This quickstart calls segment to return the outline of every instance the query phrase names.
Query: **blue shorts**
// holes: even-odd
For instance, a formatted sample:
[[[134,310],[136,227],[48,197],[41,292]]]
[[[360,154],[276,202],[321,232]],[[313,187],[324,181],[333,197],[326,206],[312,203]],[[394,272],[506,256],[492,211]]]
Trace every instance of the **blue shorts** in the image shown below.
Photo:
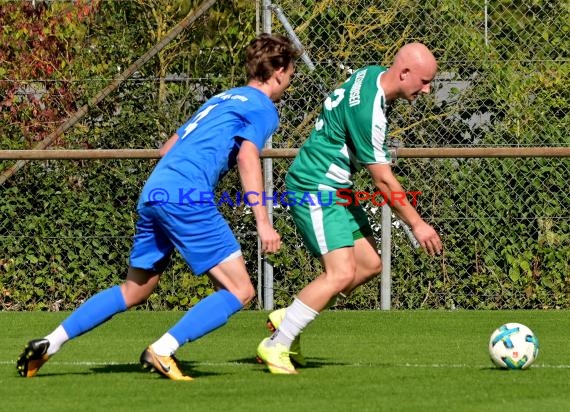
[[[130,267],[162,273],[169,263],[172,252],[176,248],[196,275],[201,275],[234,254],[241,254],[240,246],[226,221],[222,216],[215,205],[199,204],[176,204],[170,203],[155,205],[151,205],[147,203],[140,206],[138,210],[139,218],[137,222],[133,245],[130,256]]]

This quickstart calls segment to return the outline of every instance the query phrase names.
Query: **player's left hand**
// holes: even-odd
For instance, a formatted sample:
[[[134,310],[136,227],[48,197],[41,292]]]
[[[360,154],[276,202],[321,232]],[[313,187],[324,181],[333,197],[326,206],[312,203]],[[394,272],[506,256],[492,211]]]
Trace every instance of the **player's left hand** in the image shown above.
[[[414,235],[423,249],[431,256],[437,255],[441,254],[443,247],[441,240],[438,234],[433,227],[422,220],[412,227],[412,230]]]

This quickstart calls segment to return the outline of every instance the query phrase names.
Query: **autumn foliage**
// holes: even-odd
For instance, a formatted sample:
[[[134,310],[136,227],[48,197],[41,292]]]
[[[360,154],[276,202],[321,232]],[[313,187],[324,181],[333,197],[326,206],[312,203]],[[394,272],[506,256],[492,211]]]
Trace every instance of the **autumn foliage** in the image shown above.
[[[46,136],[75,109],[75,90],[72,66],[76,55],[81,49],[91,19],[98,10],[100,1],[79,0],[72,2],[55,2],[48,5],[43,2],[11,2],[0,5],[0,113],[4,131],[0,144],[1,148],[29,148]],[[14,147],[14,140],[10,138],[9,134],[19,135],[25,137],[18,147]]]

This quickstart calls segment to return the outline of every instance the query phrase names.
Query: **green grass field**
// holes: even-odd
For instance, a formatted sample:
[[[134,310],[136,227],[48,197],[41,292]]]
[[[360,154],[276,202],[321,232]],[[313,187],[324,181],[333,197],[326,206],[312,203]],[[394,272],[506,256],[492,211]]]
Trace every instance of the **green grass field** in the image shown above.
[[[273,376],[255,362],[255,347],[266,334],[264,327],[266,312],[245,311],[234,316],[228,325],[196,342],[185,345],[177,354],[185,371],[197,379],[191,382],[173,382],[142,370],[137,362],[140,352],[173,324],[182,314],[174,312],[130,312],[120,315],[101,327],[69,343],[44,366],[37,378],[25,379],[16,375],[15,360],[27,340],[47,334],[65,317],[66,313],[0,313],[0,411],[178,411],[430,411],[570,411],[570,313],[563,311],[487,311],[325,312],[304,332],[302,340],[303,350],[310,363],[295,376]],[[540,354],[535,364],[527,371],[505,371],[494,368],[487,354],[488,338],[495,327],[511,321],[523,323],[533,329],[540,342]]]

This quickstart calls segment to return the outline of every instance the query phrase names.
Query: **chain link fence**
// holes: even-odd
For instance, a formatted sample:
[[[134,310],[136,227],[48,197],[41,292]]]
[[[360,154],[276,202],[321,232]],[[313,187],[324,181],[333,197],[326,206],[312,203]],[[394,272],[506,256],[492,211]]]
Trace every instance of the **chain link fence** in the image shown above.
[[[433,84],[433,94],[412,104],[397,102],[389,109],[390,136],[394,145],[410,147],[480,147],[569,146],[568,90],[569,8],[564,2],[540,2],[527,3],[468,1],[385,1],[304,2],[282,0],[277,3],[304,46],[316,69],[301,72],[287,100],[280,141],[274,138],[274,147],[297,147],[306,139],[322,105],[323,92],[331,92],[353,69],[372,64],[389,65],[397,49],[411,40],[428,44],[438,59],[439,72]],[[421,214],[440,231],[446,249],[442,258],[430,258],[412,247],[404,231],[394,221],[392,256],[392,307],[399,309],[414,308],[551,308],[568,307],[570,267],[569,205],[568,182],[570,163],[566,158],[460,159],[399,159],[394,169],[406,189],[420,192],[418,208]],[[371,282],[339,305],[352,308],[379,308],[379,282]],[[276,269],[276,296],[289,296],[300,289],[299,278],[290,276],[290,264]],[[380,209],[367,204],[376,234],[380,234]],[[373,190],[367,175],[363,174],[357,185],[362,190]],[[283,191],[283,172],[275,175],[276,187]],[[277,220],[288,220],[286,210],[277,209]],[[278,170],[285,172],[288,161],[278,161]],[[282,30],[281,21],[274,18],[275,31]],[[289,298],[283,297],[276,304],[287,304]],[[314,267],[300,270],[314,273]]]
[[[283,123],[271,142],[274,148],[298,148],[309,135],[325,95],[346,79],[350,71],[370,64],[389,65],[398,48],[411,40],[426,43],[438,58],[439,70],[431,94],[411,104],[396,102],[388,110],[391,143],[401,147],[492,147],[569,146],[570,12],[567,2],[537,0],[529,3],[494,1],[426,1],[396,0],[383,2],[284,0],[272,3],[272,32],[285,32],[281,18],[285,17],[304,47],[313,69],[301,62],[289,91],[279,106]],[[471,309],[570,308],[570,159],[547,157],[542,158],[516,158],[398,159],[393,169],[406,189],[420,192],[417,209],[440,233],[446,249],[442,257],[431,258],[414,248],[394,218],[392,236],[392,307],[396,309],[424,308]],[[137,194],[154,164],[153,160],[32,161],[3,184],[0,219],[0,303],[5,310],[42,309],[70,309],[97,290],[119,281],[124,276],[134,223]],[[66,148],[157,148],[204,99],[234,81],[236,67],[227,64],[227,73],[211,73],[212,61],[228,54],[228,48],[216,43],[194,55],[178,54],[177,70],[158,77],[143,67],[65,135]],[[248,208],[221,206],[239,236],[253,281],[262,284],[258,269],[266,258],[273,269],[275,307],[289,305],[291,297],[319,273],[321,264],[307,254],[285,206],[275,204],[274,221],[285,242],[281,253],[267,258],[258,256],[253,216]],[[145,308],[185,308],[212,290],[207,279],[194,277],[177,256]],[[379,277],[337,304],[337,308],[376,309],[380,307]],[[19,86],[18,96],[61,94],[61,108],[69,103],[58,82],[35,81]],[[20,148],[41,129],[23,129],[21,123],[4,120],[2,138],[11,137],[9,148]],[[284,178],[292,159],[273,160],[274,192],[284,193]],[[87,78],[75,80],[85,101],[110,80]],[[181,34],[190,49],[201,31],[215,20],[215,10],[199,20],[197,29]],[[380,246],[380,210],[371,203],[366,205]],[[224,179],[219,190],[234,193],[240,189],[235,171]],[[101,52],[104,34],[101,25],[92,28],[90,46]],[[113,47],[135,49],[140,57],[149,46],[127,38]],[[252,22],[263,10],[263,1],[244,5]],[[364,173],[357,176],[357,189],[372,191],[371,179]],[[119,74],[128,63],[95,58],[94,63],[116,66]],[[13,164],[2,160],[1,171]],[[49,129],[48,119],[39,126]],[[262,307],[259,300],[251,307]]]

